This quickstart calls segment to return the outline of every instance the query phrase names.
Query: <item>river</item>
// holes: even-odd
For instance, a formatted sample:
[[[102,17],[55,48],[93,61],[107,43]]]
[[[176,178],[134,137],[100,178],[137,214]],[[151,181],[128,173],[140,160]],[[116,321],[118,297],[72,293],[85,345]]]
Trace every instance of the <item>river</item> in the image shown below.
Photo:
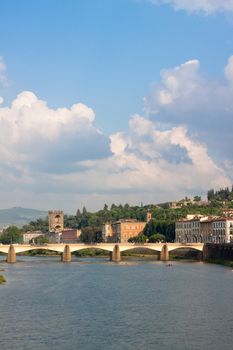
[[[0,350],[7,350],[75,350],[162,350],[195,350],[233,350],[233,273],[230,268],[198,262],[174,262],[172,267],[167,267],[166,263],[155,261],[126,260],[116,265],[103,258],[93,259],[74,259],[72,263],[66,264],[59,262],[59,257],[17,257],[17,263],[10,265],[2,261],[4,257],[0,255],[0,267],[8,283],[0,286]]]

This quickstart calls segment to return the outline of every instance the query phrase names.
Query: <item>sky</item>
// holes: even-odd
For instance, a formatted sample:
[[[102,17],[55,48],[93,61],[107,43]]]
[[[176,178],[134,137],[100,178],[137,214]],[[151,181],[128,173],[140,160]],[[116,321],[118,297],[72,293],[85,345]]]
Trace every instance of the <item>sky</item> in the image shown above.
[[[232,145],[233,115],[233,0],[55,0],[11,0],[1,0],[0,8],[0,208],[19,206],[46,210],[62,209],[69,214],[84,206],[91,211],[100,209],[107,203],[140,205],[160,203],[200,195],[205,199],[207,191],[233,185],[233,149]]]

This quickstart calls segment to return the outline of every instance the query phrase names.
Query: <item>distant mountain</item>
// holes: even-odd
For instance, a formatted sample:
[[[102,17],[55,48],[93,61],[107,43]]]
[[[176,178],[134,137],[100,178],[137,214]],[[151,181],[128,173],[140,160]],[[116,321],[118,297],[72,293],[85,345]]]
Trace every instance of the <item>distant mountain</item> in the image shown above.
[[[4,209],[0,209],[0,229],[10,225],[14,225],[18,227],[22,227],[23,225],[27,224],[31,221],[36,220],[40,218],[44,218],[47,216],[47,212],[34,209],[30,209],[18,207],[12,207],[14,208]]]

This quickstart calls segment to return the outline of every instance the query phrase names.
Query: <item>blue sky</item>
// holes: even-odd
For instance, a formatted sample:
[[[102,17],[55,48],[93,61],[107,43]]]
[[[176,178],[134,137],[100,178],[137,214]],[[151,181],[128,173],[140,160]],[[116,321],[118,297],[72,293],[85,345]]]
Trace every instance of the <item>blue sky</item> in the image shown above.
[[[105,203],[117,202],[137,204],[173,199],[186,195],[204,194],[209,188],[229,185],[231,181],[233,155],[229,147],[233,108],[232,99],[233,63],[230,58],[233,54],[233,0],[200,0],[196,6],[185,0],[100,0],[12,1],[2,0],[0,15],[0,100],[4,100],[0,107],[0,141],[1,177],[6,178],[0,186],[1,196],[6,200],[0,206],[21,205],[42,208],[61,207],[68,211],[73,211],[84,204],[91,209],[98,209]],[[170,181],[169,173],[176,174],[176,181]],[[73,111],[71,106],[79,104]],[[165,179],[159,184],[161,176]],[[67,109],[61,112],[58,108]]]

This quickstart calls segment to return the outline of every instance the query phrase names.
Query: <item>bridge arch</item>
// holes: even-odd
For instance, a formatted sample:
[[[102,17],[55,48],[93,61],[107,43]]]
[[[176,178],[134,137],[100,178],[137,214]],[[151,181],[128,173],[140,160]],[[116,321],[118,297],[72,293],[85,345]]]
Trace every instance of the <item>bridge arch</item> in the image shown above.
[[[134,246],[132,247],[127,247],[127,249],[121,250],[121,256],[124,256],[128,254],[139,254],[143,256],[153,256],[155,260],[157,256],[158,261],[160,259],[160,255],[161,251],[157,248],[152,249],[152,248],[145,246]]]
[[[202,249],[198,248],[199,247],[187,246],[181,246],[169,250],[169,254],[173,254],[173,258],[184,259],[191,259],[198,260],[202,259],[202,253],[203,255]]]
[[[95,245],[85,245],[87,246],[76,247],[78,246],[74,247],[70,246],[70,249],[72,253],[75,252],[77,252],[85,250],[99,250],[109,252],[113,251],[112,250],[110,247],[108,248],[104,246],[104,247],[99,246]]]
[[[154,253],[152,252],[157,252],[157,253],[161,252],[161,249],[159,247],[155,247],[141,246],[134,246],[130,247],[127,247],[123,249],[121,249],[122,254],[123,253],[129,251],[142,250],[140,251],[149,252],[147,251]]]
[[[168,245],[168,251],[171,252],[175,250],[183,249],[187,249],[194,250],[201,252],[203,251],[203,245],[198,245],[187,244],[183,245],[178,245],[174,246]]]
[[[96,256],[100,255],[109,255],[111,252],[111,250],[108,250],[104,248],[98,247],[82,247],[81,249],[77,249],[73,250],[72,248],[70,249],[72,254],[74,253],[74,255],[79,256],[85,256],[85,254],[83,255],[82,253],[86,251],[89,251],[86,253],[90,253],[91,254],[86,254],[86,256],[90,256],[90,257],[94,254],[92,254],[94,251]]]

